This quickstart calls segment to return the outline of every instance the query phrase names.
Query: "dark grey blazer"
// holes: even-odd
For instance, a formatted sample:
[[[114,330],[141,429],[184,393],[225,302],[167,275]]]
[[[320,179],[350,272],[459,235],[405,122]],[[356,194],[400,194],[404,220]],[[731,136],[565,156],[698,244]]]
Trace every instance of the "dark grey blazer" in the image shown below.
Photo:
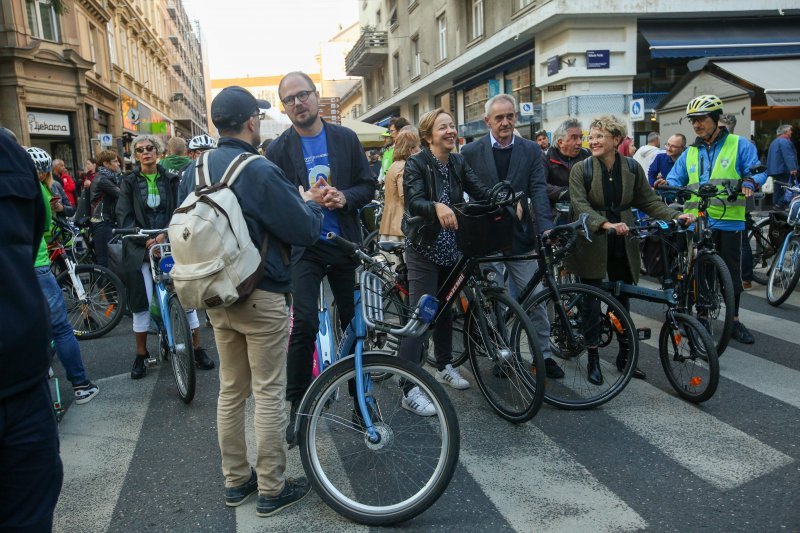
[[[524,215],[520,224],[515,228],[513,249],[515,253],[528,252],[536,243],[535,235],[552,228],[553,223],[550,205],[547,195],[547,185],[543,166],[541,148],[534,142],[515,135],[507,178],[516,192],[522,192],[530,202],[524,202]],[[493,156],[490,136],[488,135],[468,144],[461,151],[463,156],[479,178],[490,188],[499,182],[499,179]]]

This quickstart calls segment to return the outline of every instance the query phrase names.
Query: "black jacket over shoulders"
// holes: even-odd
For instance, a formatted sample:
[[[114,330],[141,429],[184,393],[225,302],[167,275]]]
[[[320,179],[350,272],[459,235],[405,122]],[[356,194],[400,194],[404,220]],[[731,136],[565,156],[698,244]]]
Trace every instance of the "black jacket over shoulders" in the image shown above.
[[[528,252],[536,242],[536,235],[553,227],[551,210],[547,195],[547,186],[541,149],[535,142],[515,136],[506,180],[510,183],[515,192],[523,192],[523,217],[521,222],[515,225],[513,251],[519,253]],[[468,144],[462,149],[462,153],[467,162],[487,187],[491,188],[500,181],[496,168],[490,136],[488,134],[480,139]]]
[[[422,216],[425,222],[417,225],[423,226],[423,241],[434,241],[440,229],[435,210],[435,204],[441,196],[444,181],[437,169],[432,153],[427,150],[423,150],[406,160],[403,179],[405,210],[410,217]],[[461,154],[451,153],[448,158],[450,197],[453,204],[462,203],[464,191],[474,200],[488,200],[490,189],[479,179]]]
[[[346,201],[345,207],[336,210],[342,235],[347,240],[360,242],[361,236],[358,220],[358,210],[374,199],[376,184],[376,180],[372,177],[364,150],[354,132],[350,129],[323,121],[327,140],[329,165],[332,185],[344,194]],[[289,180],[297,186],[302,186],[308,190],[308,172],[304,160],[301,137],[292,126],[269,145],[266,157],[280,168]]]
[[[0,268],[3,274],[0,278],[0,319],[3,325],[0,333],[0,401],[25,391],[39,384],[46,377],[49,366],[48,342],[49,338],[49,313],[34,270],[34,263],[45,228],[45,209],[41,187],[31,158],[14,140],[4,133],[0,133],[0,251]]]

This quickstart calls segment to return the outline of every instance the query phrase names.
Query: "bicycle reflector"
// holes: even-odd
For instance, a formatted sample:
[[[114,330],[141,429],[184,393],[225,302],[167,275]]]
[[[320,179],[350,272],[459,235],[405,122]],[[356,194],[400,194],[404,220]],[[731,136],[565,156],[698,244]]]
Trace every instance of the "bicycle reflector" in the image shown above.
[[[418,303],[418,306],[420,314],[420,318],[424,323],[429,324],[432,322],[435,317],[438,310],[438,302],[435,297],[426,294],[421,297]]]
[[[160,261],[159,266],[160,270],[164,273],[169,273],[174,266],[175,262],[171,255],[163,257]]]

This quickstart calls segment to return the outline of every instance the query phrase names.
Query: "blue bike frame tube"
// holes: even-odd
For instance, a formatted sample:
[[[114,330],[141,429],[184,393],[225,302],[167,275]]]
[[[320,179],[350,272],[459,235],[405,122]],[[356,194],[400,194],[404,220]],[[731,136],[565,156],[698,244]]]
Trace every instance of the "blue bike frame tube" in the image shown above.
[[[783,263],[784,263],[783,259],[785,256],[788,246],[788,244],[794,235],[794,232],[790,232],[785,239],[778,256],[779,259],[777,267],[779,272],[782,272]]]
[[[168,292],[162,283],[157,283],[156,286],[156,296],[158,299],[158,304],[161,311],[161,319],[167,334],[168,344],[172,350],[175,350],[173,331],[168,305],[169,296]]]
[[[367,331],[366,324],[361,313],[360,304],[361,294],[358,286],[354,292],[355,308],[355,312],[351,326],[354,326],[355,338],[355,370],[356,390],[357,400],[361,414],[366,426],[369,440],[374,443],[378,441],[379,437],[374,428],[366,402],[365,396],[366,390],[363,369],[363,345]]]

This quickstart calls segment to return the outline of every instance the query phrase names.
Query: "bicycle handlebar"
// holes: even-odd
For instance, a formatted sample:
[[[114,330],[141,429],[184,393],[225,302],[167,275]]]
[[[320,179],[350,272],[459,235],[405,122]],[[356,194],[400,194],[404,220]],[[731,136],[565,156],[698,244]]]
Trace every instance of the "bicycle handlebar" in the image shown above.
[[[368,264],[373,264],[377,262],[376,260],[363,251],[359,245],[347,240],[332,232],[326,234],[326,239],[337,246],[344,251],[353,256],[357,256],[359,259]]]
[[[800,185],[791,184],[787,182],[785,182],[773,179],[773,184],[781,186],[794,192],[800,192]]]
[[[586,240],[590,242],[592,241],[588,225],[588,214],[582,213],[577,220],[571,223],[557,226],[551,229],[543,238],[549,245],[560,239],[565,239],[562,246],[565,250],[569,250],[574,246],[578,236],[578,230],[582,230]]]
[[[144,229],[134,227],[130,228],[116,228],[112,229],[112,235],[120,235],[124,237],[147,237],[167,232],[167,228],[161,229]]]

